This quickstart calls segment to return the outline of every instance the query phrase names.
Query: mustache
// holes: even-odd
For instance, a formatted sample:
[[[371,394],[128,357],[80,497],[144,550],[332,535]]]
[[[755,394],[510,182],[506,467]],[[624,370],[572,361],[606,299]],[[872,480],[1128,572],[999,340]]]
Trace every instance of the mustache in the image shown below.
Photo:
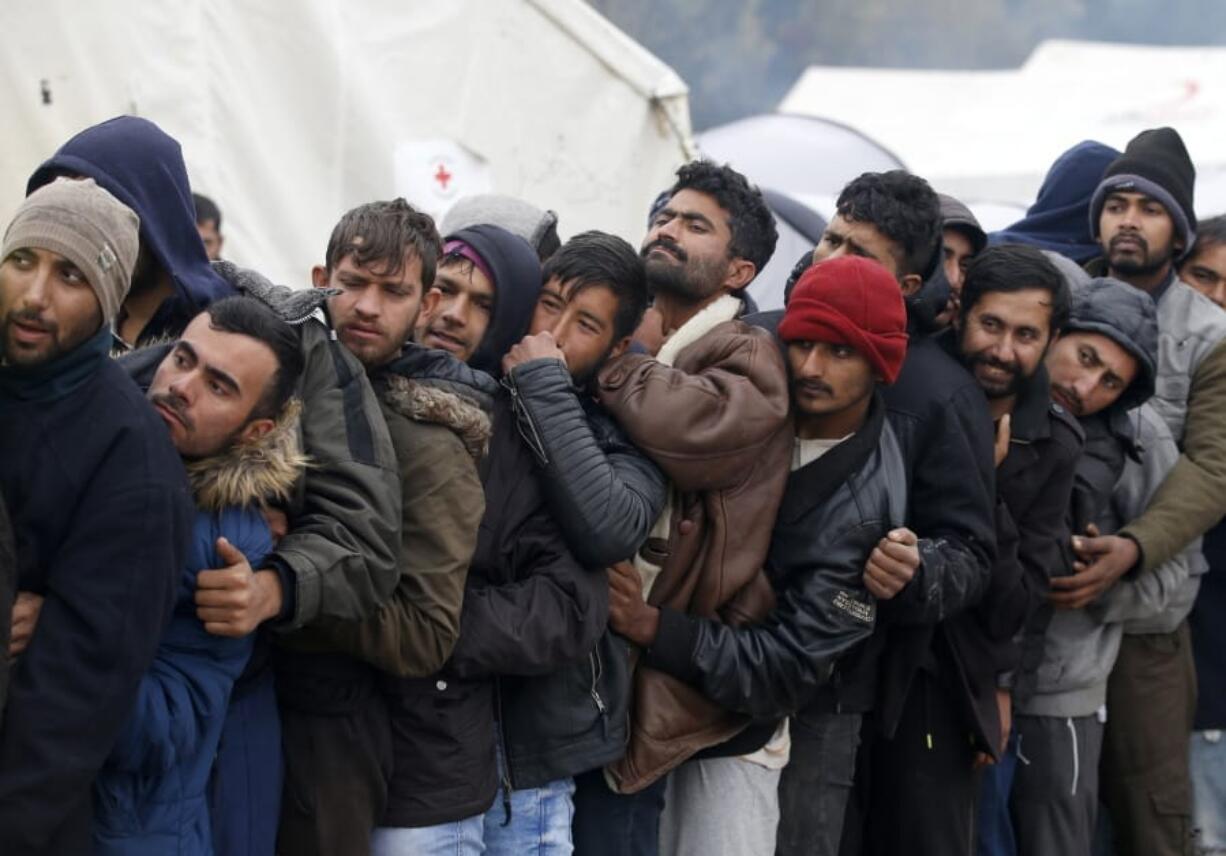
[[[678,260],[683,262],[687,260],[688,256],[685,252],[679,245],[672,241],[664,238],[659,238],[644,247],[641,252],[641,257],[646,258],[652,249],[657,248],[661,248],[673,254]]]
[[[793,389],[804,389],[811,392],[832,395],[834,391],[831,387],[822,381],[814,379],[802,379],[804,378],[793,381]]]
[[[152,403],[160,405],[169,410],[181,421],[188,430],[194,430],[194,423],[186,411],[186,403],[178,396],[171,393],[156,393],[149,397]]]
[[[7,316],[5,320],[7,324],[20,323],[54,334],[58,332],[58,326],[55,322],[44,319],[38,311],[29,308],[11,311]]]
[[[1071,405],[1073,405],[1074,415],[1080,415],[1084,409],[1084,405],[1080,397],[1076,391],[1065,386],[1053,384],[1052,388],[1059,392],[1064,399]]]
[[[972,357],[971,361],[972,365],[980,365],[1005,371],[1015,375],[1019,374],[1020,370],[1020,364],[1016,362],[1007,362],[985,354],[977,354]]]
[[[1132,232],[1126,232],[1115,235],[1110,241],[1109,248],[1115,248],[1118,243],[1124,240],[1128,240],[1137,243],[1143,251],[1148,251],[1148,245],[1146,240],[1140,233]]]

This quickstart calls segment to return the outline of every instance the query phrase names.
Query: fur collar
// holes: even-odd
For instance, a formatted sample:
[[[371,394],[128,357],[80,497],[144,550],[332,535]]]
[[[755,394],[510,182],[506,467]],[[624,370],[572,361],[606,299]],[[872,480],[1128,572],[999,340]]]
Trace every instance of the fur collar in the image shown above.
[[[742,308],[742,300],[731,294],[725,294],[702,309],[673,333],[660,349],[656,359],[664,365],[672,366],[683,349],[696,342],[720,324],[735,319]]]
[[[382,394],[384,400],[393,410],[414,421],[441,425],[456,433],[473,459],[478,461],[487,453],[491,430],[490,416],[471,399],[439,387],[430,382],[410,379],[398,374],[387,374]]]
[[[274,428],[262,437],[250,443],[236,444],[219,454],[186,464],[198,508],[212,512],[219,511],[226,507],[256,505],[271,501],[288,499],[298,478],[309,464],[309,459],[302,453],[299,438],[299,419],[301,404],[296,398],[285,407]]]

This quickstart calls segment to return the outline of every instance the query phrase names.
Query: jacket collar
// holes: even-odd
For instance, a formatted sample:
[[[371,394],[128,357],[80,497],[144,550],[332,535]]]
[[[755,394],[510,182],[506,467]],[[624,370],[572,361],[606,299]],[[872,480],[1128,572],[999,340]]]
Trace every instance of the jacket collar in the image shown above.
[[[399,356],[371,373],[372,380],[393,375],[409,380],[433,385],[470,400],[484,411],[490,412],[498,389],[497,383],[491,376],[470,366],[444,350],[428,348],[411,342],[404,347]]]
[[[465,445],[465,449],[474,460],[479,460],[487,453],[491,434],[491,415],[499,386],[494,379],[483,372],[472,368],[446,351],[428,348],[409,342],[396,359],[372,372],[371,377],[383,402],[394,411],[413,421],[436,424],[453,431]]]
[[[778,516],[786,523],[795,523],[813,508],[829,500],[851,475],[860,470],[878,445],[884,428],[886,409],[881,394],[879,389],[874,394],[865,422],[858,431],[813,462],[790,474]]]
[[[1152,292],[1148,292],[1156,306],[1174,284],[1179,281],[1178,270],[1173,262],[1167,279]],[[1100,255],[1084,264],[1083,269],[1093,277],[1110,277],[1107,261],[1105,256]]]
[[[105,325],[96,334],[70,351],[47,363],[29,369],[15,366],[0,366],[0,395],[18,400],[41,401],[52,401],[65,397],[88,382],[107,360],[111,342],[111,332]]]
[[[720,324],[737,319],[744,306],[743,302],[732,294],[724,294],[701,310],[676,330],[662,346],[656,358],[662,364],[672,366],[682,351],[702,338]]]
[[[1023,442],[1032,442],[1050,437],[1051,433],[1049,410],[1053,406],[1050,399],[1050,381],[1045,366],[1040,365],[1035,374],[1025,382],[1019,392],[1012,413],[1010,428],[1012,440]]]
[[[416,422],[437,424],[450,430],[460,439],[469,455],[477,462],[487,453],[492,431],[491,415],[492,401],[489,408],[483,408],[472,397],[453,391],[454,387],[448,387],[424,380],[416,380],[396,373],[387,373],[381,376],[380,395],[386,405],[406,418]]]
[[[301,404],[293,399],[283,410],[274,428],[262,437],[248,443],[237,443],[216,455],[185,463],[197,505],[202,510],[214,512],[233,506],[250,506],[273,500],[287,501],[298,478],[310,462],[301,451],[298,432]]]

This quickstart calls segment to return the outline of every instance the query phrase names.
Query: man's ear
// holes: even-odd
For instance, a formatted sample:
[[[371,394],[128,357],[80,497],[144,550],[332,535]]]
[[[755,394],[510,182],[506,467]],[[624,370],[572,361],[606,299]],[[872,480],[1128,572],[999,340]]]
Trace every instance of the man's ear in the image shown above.
[[[421,306],[416,320],[410,333],[410,338],[416,340],[420,332],[428,325],[439,306],[442,298],[442,291],[436,287],[430,287],[423,296]]]
[[[613,359],[619,357],[627,351],[631,344],[633,336],[626,336],[614,344],[607,355],[606,359]]]
[[[730,261],[727,274],[723,284],[725,289],[731,292],[739,291],[747,286],[757,274],[756,264],[748,260],[740,258],[735,258]]]
[[[437,288],[431,287],[424,293],[422,298],[418,316],[418,324],[424,318],[428,318],[435,312],[442,297],[442,292]]]
[[[923,284],[923,277],[919,274],[906,274],[900,280],[900,286],[904,297],[910,297],[915,295],[921,288]]]
[[[311,271],[311,278],[314,287],[322,289],[329,287],[329,278],[328,273],[325,267],[320,265],[315,265]]]
[[[275,427],[276,423],[274,419],[266,418],[262,418],[249,421],[240,431],[235,441],[240,444],[244,444],[254,442],[268,433]]]

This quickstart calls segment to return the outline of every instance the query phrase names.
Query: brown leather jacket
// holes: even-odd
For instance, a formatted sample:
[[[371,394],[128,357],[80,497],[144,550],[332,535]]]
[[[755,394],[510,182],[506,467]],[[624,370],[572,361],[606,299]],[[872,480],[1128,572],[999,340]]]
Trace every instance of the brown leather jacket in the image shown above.
[[[669,477],[673,493],[671,526],[666,543],[652,538],[643,549],[644,558],[662,566],[647,599],[653,604],[738,625],[761,620],[774,607],[774,595],[763,569],[774,521],[786,484],[793,445],[787,372],[778,347],[770,333],[735,320],[719,323],[676,354],[673,368],[643,354],[628,354],[610,363],[599,375],[599,398],[633,440]],[[749,724],[745,717],[727,712],[681,681],[641,663],[636,669],[631,716],[631,736],[624,759],[607,769],[618,790],[629,794],[645,787],[704,748],[724,742]]]

